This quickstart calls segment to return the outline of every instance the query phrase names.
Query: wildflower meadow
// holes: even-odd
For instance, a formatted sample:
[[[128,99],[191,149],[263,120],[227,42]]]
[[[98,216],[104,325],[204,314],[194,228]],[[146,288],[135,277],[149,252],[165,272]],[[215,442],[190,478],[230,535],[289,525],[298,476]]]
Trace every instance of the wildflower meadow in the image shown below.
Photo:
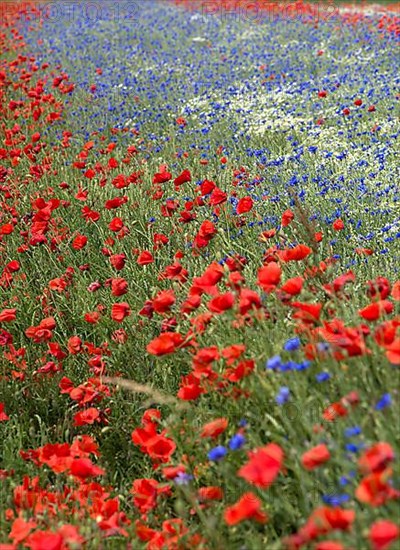
[[[108,550],[398,550],[400,545],[400,375],[400,4],[247,0],[120,0],[109,1],[0,1],[0,550]]]

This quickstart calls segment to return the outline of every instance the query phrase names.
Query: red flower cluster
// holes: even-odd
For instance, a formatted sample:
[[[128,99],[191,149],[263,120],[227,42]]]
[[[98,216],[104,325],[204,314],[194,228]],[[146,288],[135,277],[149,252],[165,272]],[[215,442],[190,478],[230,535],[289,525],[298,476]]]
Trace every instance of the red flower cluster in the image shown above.
[[[161,418],[160,410],[147,409],[142,418],[142,426],[133,430],[131,437],[134,444],[139,446],[141,451],[149,456],[155,465],[169,462],[176,448],[176,445],[174,441],[166,435],[166,430],[159,431],[159,422]]]

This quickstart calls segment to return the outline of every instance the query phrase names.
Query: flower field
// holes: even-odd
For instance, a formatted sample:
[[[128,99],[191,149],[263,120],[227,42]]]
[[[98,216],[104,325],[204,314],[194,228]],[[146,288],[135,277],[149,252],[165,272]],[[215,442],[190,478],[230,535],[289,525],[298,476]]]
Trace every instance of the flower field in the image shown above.
[[[0,550],[144,549],[149,550],[397,550],[400,543],[400,378],[400,11],[399,4],[283,3],[256,1],[151,0],[140,2],[0,2]]]

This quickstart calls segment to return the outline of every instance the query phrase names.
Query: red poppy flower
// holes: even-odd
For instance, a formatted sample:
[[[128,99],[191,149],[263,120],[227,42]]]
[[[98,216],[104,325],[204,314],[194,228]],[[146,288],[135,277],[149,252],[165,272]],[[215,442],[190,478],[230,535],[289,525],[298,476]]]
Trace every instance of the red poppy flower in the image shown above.
[[[4,411],[5,407],[3,402],[2,404],[0,401],[0,422],[3,422],[9,420],[9,418],[7,414]]]
[[[347,531],[352,525],[355,519],[355,512],[352,510],[346,510],[339,508],[332,508],[323,506],[313,511],[306,523],[299,531],[297,535],[298,541],[301,545],[307,544],[310,541],[333,530]]]
[[[201,184],[200,187],[201,195],[204,196],[210,194],[216,186],[216,184],[212,181],[208,180],[204,180]]]
[[[391,485],[389,481],[392,474],[390,467],[388,469],[370,474],[363,478],[356,489],[355,494],[356,498],[361,502],[374,506],[380,506],[392,499],[398,499],[400,496],[400,491],[395,490]]]
[[[9,309],[4,309],[1,311],[0,312],[0,322],[11,322],[15,320],[16,318],[16,308],[11,308]]]
[[[69,353],[73,355],[78,353],[83,350],[82,349],[82,343],[81,339],[77,336],[72,336],[74,337],[70,337],[67,343],[67,346]]]
[[[249,461],[239,469],[238,475],[243,478],[249,483],[261,488],[267,488],[272,484],[282,467],[283,461],[283,450],[276,444],[272,443],[249,453]]]
[[[38,343],[50,340],[53,337],[52,330],[57,326],[53,317],[48,318],[44,319],[40,322],[38,326],[29,327],[25,332],[25,333],[28,338],[32,338],[35,343]]]
[[[128,197],[124,196],[122,197],[116,197],[112,199],[107,200],[105,203],[105,208],[109,210],[118,208],[124,204],[128,201]]]
[[[156,296],[151,302],[153,310],[157,313],[164,313],[170,310],[174,304],[176,300],[173,290],[167,290],[165,291],[160,291]]]
[[[222,488],[221,488],[217,486],[210,486],[206,487],[201,487],[198,491],[198,497],[200,501],[201,502],[217,500],[222,500],[224,496],[224,492],[223,492]]]
[[[248,311],[254,308],[256,309],[260,309],[262,304],[261,299],[258,293],[254,291],[249,289],[244,288],[240,290],[239,309],[241,315],[245,315]]]
[[[367,281],[368,291],[367,289],[367,294],[370,298],[374,298],[378,296],[381,300],[385,300],[389,296],[391,288],[390,282],[387,278],[379,276],[374,280]]]
[[[162,415],[160,409],[151,408],[146,410],[143,414],[142,418],[142,422],[143,426],[147,426],[149,425],[156,426],[161,419]]]
[[[261,233],[259,237],[260,242],[264,242],[269,239],[273,238],[276,234],[276,229],[274,228],[272,229],[271,229]]]
[[[215,345],[211,347],[200,349],[197,354],[193,357],[192,362],[192,367],[196,374],[206,375],[206,373],[211,374],[211,364],[215,361],[219,359],[219,352]]]
[[[105,474],[105,471],[92,463],[92,461],[88,458],[77,458],[72,460],[70,470],[71,475],[80,479],[84,480],[89,477],[94,477]]]
[[[139,510],[142,514],[150,511],[156,506],[157,502],[157,498],[159,494],[164,490],[162,488],[160,491],[160,485],[156,480],[152,479],[143,478],[141,479],[136,479],[133,483],[132,489],[130,491],[134,496],[133,500],[134,504]],[[166,491],[170,490],[167,486]]]
[[[237,382],[247,376],[254,371],[255,365],[255,361],[250,359],[239,362],[235,367],[231,367],[227,368],[223,375],[223,378],[232,382]]]
[[[20,264],[17,260],[13,260],[6,264],[5,269],[8,272],[12,272],[10,273],[16,272],[20,270]]]
[[[85,321],[92,324],[96,324],[100,319],[100,313],[97,311],[93,311],[95,312],[89,312],[84,315],[84,317]]]
[[[251,197],[247,196],[240,199],[237,205],[236,212],[240,215],[248,212],[252,210],[253,205],[253,201]]]
[[[322,304],[317,303],[317,304],[297,302],[292,302],[291,305],[293,307],[297,310],[293,317],[297,319],[301,319],[303,322],[307,322],[314,323],[320,319],[321,313],[323,307]]]
[[[303,244],[298,245],[289,249],[277,252],[278,256],[283,262],[296,261],[300,261],[304,259],[309,256],[312,252],[311,248]]]
[[[400,365],[400,338],[396,338],[392,343],[386,346],[386,350],[385,354],[389,362],[395,365]]]
[[[127,293],[128,291],[128,285],[127,281],[123,278],[115,278],[111,280],[111,292],[113,296],[121,296]]]
[[[147,353],[158,356],[174,353],[179,346],[183,344],[183,338],[180,333],[172,332],[164,332],[147,345]]]
[[[227,365],[231,365],[236,362],[236,360],[240,358],[246,350],[246,346],[243,344],[234,344],[225,348],[221,351],[221,355],[226,359]]]
[[[197,234],[194,240],[194,246],[198,248],[204,248],[210,241],[214,236],[216,234],[217,230],[214,224],[210,220],[205,220],[201,225]]]
[[[286,210],[282,215],[281,219],[281,223],[282,227],[286,227],[287,226],[291,223],[294,218],[294,213],[290,210]]]
[[[167,171],[168,170],[164,170],[157,173],[153,176],[153,184],[159,184],[168,182],[172,177],[172,174]]]
[[[144,250],[146,251],[141,252],[137,260],[138,265],[145,266],[143,265],[148,265],[154,262],[154,259],[152,254],[151,253],[151,252]]]
[[[80,250],[85,247],[88,241],[88,238],[85,236],[80,234],[76,236],[72,243],[72,247],[76,250]]]
[[[347,416],[348,412],[348,410],[343,404],[339,402],[335,402],[330,405],[324,410],[322,415],[324,420],[328,422],[334,422],[337,418]]]
[[[362,248],[357,248],[356,247],[355,252],[360,255],[364,255],[368,256],[372,255],[374,251],[372,249]]]
[[[323,239],[323,233],[321,232],[316,232],[314,235],[314,240],[318,243],[320,243]]]
[[[157,462],[169,462],[176,448],[175,442],[171,439],[160,434],[158,434],[151,438],[144,444],[145,452],[149,455],[151,459]]]
[[[175,188],[178,188],[183,184],[191,181],[191,174],[189,170],[184,170],[181,174],[174,179],[174,184]]]
[[[152,540],[156,539],[158,544],[163,544],[164,540],[160,534],[160,533],[150,528],[143,523],[136,519],[135,526],[135,532],[138,538],[142,541],[150,543]]]
[[[30,550],[62,550],[64,547],[62,534],[56,533],[49,531],[36,531],[27,537],[25,544]]]
[[[200,381],[194,374],[190,374],[181,378],[180,388],[177,394],[177,398],[187,401],[196,400],[200,395],[205,393],[205,391],[200,385]]]
[[[228,420],[223,417],[214,420],[204,425],[201,432],[200,437],[205,437],[216,438],[225,431],[228,425]]]
[[[328,292],[332,292],[332,291],[336,293],[340,292],[344,287],[347,284],[356,280],[356,278],[353,272],[351,271],[341,275],[334,280],[332,285],[324,285],[324,287]]]
[[[37,523],[32,520],[25,521],[22,517],[17,517],[12,524],[12,528],[9,534],[9,538],[15,543],[13,544],[18,544],[25,540],[26,538],[32,530],[37,527]]]
[[[234,294],[230,292],[226,292],[226,293],[215,296],[212,300],[209,301],[207,305],[209,310],[214,313],[220,314],[227,310],[232,308],[234,304],[235,299]]]
[[[396,301],[400,301],[400,280],[394,283],[391,294],[392,298]]]
[[[177,466],[167,466],[163,468],[162,469],[162,473],[163,477],[169,480],[175,479],[179,474],[184,473],[185,473],[186,469],[184,465],[181,464]]]
[[[100,218],[100,213],[96,211],[92,210],[87,206],[85,206],[82,210],[82,215],[84,219],[88,222],[90,221],[95,222],[99,220]]]
[[[208,266],[202,276],[194,278],[192,287],[190,292],[193,296],[193,294],[198,294],[207,293],[211,295],[217,294],[218,292],[216,285],[222,278],[224,274],[224,270],[222,266],[215,262],[214,262]]]
[[[111,231],[116,232],[120,231],[123,228],[124,224],[123,220],[121,218],[117,217],[115,217],[109,224],[109,226],[108,226]]]
[[[14,227],[12,224],[8,223],[1,226],[0,227],[0,235],[8,235],[14,232]]]
[[[114,177],[111,183],[116,189],[122,189],[127,187],[131,184],[130,183],[129,179],[123,174],[119,174],[118,176]]]
[[[124,268],[126,260],[126,255],[123,253],[120,254],[110,255],[110,262],[113,267],[118,271],[122,270]]]
[[[54,291],[57,292],[63,292],[67,286],[68,284],[66,280],[60,277],[49,281],[49,288]]]
[[[113,304],[111,312],[111,318],[115,321],[120,323],[121,322],[127,317],[131,315],[131,310],[129,304],[125,302],[121,302],[123,303],[119,303]]]
[[[257,284],[266,292],[268,293],[272,292],[279,283],[281,278],[282,272],[281,268],[278,263],[274,262],[270,262],[258,270]]]
[[[344,223],[341,219],[337,219],[333,224],[333,228],[335,231],[339,231],[344,229]]]
[[[395,456],[394,452],[391,446],[387,443],[383,442],[379,442],[371,447],[365,451],[358,461],[359,468],[364,473],[380,472],[386,469],[390,462],[394,460]]]
[[[373,550],[387,550],[391,547],[392,543],[400,537],[400,530],[398,526],[394,523],[390,521],[386,520],[378,520],[372,524],[370,528],[368,537],[371,543]]]
[[[376,328],[374,332],[374,337],[376,342],[381,346],[388,346],[394,342],[397,330],[398,322],[394,321],[388,321],[384,322],[378,326]]]
[[[72,445],[71,443],[70,452],[71,456],[80,457],[87,457],[91,454],[96,455],[94,456],[99,456],[99,448],[97,444],[91,436],[87,435],[81,435],[73,439]]]
[[[280,287],[280,290],[288,294],[293,295],[291,296],[297,295],[301,292],[304,280],[303,277],[295,277],[286,281],[286,283]]]
[[[394,306],[390,301],[386,300],[379,300],[379,301],[372,303],[358,311],[359,315],[364,319],[370,321],[374,321],[380,318],[381,315],[385,313],[389,314],[393,312]]]
[[[253,492],[247,492],[233,505],[226,509],[224,515],[225,522],[230,526],[235,525],[245,520],[253,519],[260,523],[265,523],[268,518],[266,514],[261,511],[261,501]]]
[[[58,528],[58,533],[62,536],[64,543],[72,547],[70,548],[83,546],[85,542],[85,538],[79,534],[79,531],[77,526],[69,524],[65,524]]]
[[[330,452],[325,444],[321,444],[314,447],[303,454],[301,459],[303,467],[308,470],[312,470],[322,465],[330,459]]]
[[[91,425],[100,420],[100,411],[94,407],[90,407],[84,411],[79,412],[74,415],[74,425],[77,426]]]

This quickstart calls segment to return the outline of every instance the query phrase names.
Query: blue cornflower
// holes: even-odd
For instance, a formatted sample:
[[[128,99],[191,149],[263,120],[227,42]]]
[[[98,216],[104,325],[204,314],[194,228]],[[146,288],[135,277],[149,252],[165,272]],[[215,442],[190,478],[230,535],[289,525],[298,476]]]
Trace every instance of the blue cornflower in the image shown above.
[[[375,406],[375,410],[381,410],[387,407],[388,406],[390,406],[392,401],[390,393],[385,393],[380,399]]]
[[[324,382],[330,379],[331,377],[330,373],[326,372],[322,372],[318,374],[317,373],[316,378],[317,382]]]
[[[275,356],[267,360],[266,365],[266,369],[270,369],[274,370],[278,368],[282,365],[281,357],[278,355]]]
[[[357,453],[363,446],[364,445],[357,445],[350,443],[345,445],[345,449],[349,452],[353,453]]]
[[[246,441],[245,437],[241,434],[237,433],[230,439],[229,444],[229,448],[232,450],[237,450],[241,448],[245,443]]]
[[[193,478],[193,476],[184,472],[179,472],[175,478],[174,477],[174,482],[178,485],[187,485]]]
[[[294,337],[287,340],[284,345],[284,350],[287,351],[295,351],[299,349],[301,343],[299,338],[298,337]]]
[[[345,476],[341,476],[339,479],[339,484],[342,486],[348,485],[350,482],[350,480]]]
[[[347,437],[351,437],[355,436],[360,435],[362,431],[360,427],[358,426],[353,427],[347,428],[344,432],[345,436]]]
[[[290,396],[290,391],[288,387],[281,387],[278,394],[275,399],[275,400],[278,405],[282,405],[286,403],[289,400]]]
[[[279,368],[279,372],[286,372],[298,369],[299,364],[293,361],[289,361],[285,363],[282,363],[280,367]]]
[[[296,365],[295,370],[302,371],[308,369],[311,364],[311,362],[307,360],[306,360]]]
[[[318,351],[325,352],[325,351],[329,351],[330,347],[330,344],[327,342],[319,342],[318,344],[317,342],[317,347]]]
[[[209,460],[217,462],[221,460],[225,457],[227,453],[227,449],[223,446],[219,445],[210,450],[207,456],[208,456]]]
[[[340,506],[344,503],[349,501],[350,499],[350,495],[349,495],[345,493],[341,494],[331,494],[323,495],[322,499],[325,504],[328,504],[332,506]]]

